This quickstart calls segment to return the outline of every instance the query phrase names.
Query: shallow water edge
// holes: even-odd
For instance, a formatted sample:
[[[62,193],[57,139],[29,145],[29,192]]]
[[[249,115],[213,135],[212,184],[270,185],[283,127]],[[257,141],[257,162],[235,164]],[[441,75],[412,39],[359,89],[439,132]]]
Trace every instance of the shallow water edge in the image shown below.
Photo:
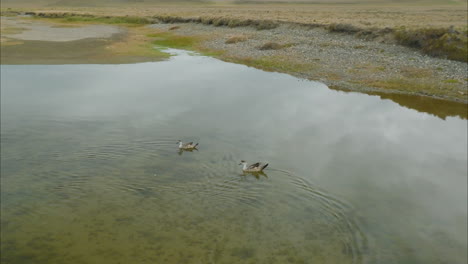
[[[412,95],[437,98],[446,101],[457,101],[468,105],[465,74],[466,70],[466,64],[440,60],[432,60],[428,62],[417,53],[406,50],[393,50],[391,46],[373,47],[368,43],[361,43],[356,40],[337,34],[326,34],[323,41],[344,42],[343,47],[355,42],[354,47],[362,48],[340,50],[336,45],[321,44],[313,49],[325,50],[328,57],[324,57],[314,53],[317,58],[303,58],[294,52],[294,45],[289,48],[259,53],[257,40],[246,50],[236,48],[236,45],[220,45],[230,36],[259,34],[259,38],[269,40],[261,31],[253,31],[247,28],[226,30],[222,27],[198,26],[190,24],[178,25],[170,25],[151,25],[151,30],[141,25],[123,26],[130,32],[141,31],[136,34],[132,33],[125,41],[139,39],[130,44],[134,48],[138,47],[136,52],[130,52],[126,44],[113,45],[112,53],[106,55],[88,54],[86,59],[80,59],[77,63],[116,63],[153,61],[163,59],[165,55],[156,51],[149,45],[152,41],[170,43],[170,47],[196,50],[224,60],[248,65],[265,70],[284,72],[298,77],[316,80],[321,80],[332,87],[366,93],[380,92]],[[333,57],[342,58],[341,54],[352,54],[361,52],[364,57],[371,56],[375,49],[383,50],[389,49],[385,56],[369,65],[367,60],[360,63],[353,63],[350,71],[350,64],[341,70],[333,63],[326,63]],[[71,63],[79,57],[69,56],[65,60],[59,57],[51,60],[50,51],[43,53],[31,52],[23,58],[3,59],[12,63],[16,60],[29,64],[37,54],[48,54],[46,59],[41,59],[32,64],[49,63]],[[90,25],[84,22],[63,23],[60,19],[37,19],[33,21],[51,21],[55,23],[60,20],[63,25]],[[407,61],[407,65],[386,65],[392,61]],[[389,67],[398,69],[399,74],[395,75],[385,69]],[[387,57],[393,58],[397,53],[407,54],[399,58],[387,61]],[[15,49],[6,47],[5,51],[12,50],[12,54],[22,54]],[[360,58],[353,55],[350,60],[360,62]],[[414,64],[415,58],[424,62]],[[464,111],[458,111],[460,116],[466,115]],[[461,77],[459,73],[461,68],[465,69]],[[297,28],[299,35],[306,34]],[[66,48],[62,50],[67,52],[74,49]],[[321,39],[322,33],[314,37]],[[109,52],[106,45],[105,53]],[[141,42],[144,38],[146,45]],[[250,54],[247,58],[244,54]],[[32,48],[28,47],[25,52]],[[42,42],[36,45],[41,46]]]

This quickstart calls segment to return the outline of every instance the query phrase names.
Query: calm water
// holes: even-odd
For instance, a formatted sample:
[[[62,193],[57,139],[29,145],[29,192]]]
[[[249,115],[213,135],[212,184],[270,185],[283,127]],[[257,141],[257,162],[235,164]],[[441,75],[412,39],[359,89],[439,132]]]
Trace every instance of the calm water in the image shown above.
[[[166,62],[118,65],[1,66],[1,263],[406,263],[467,263],[467,121],[456,117],[441,118],[401,107],[391,101],[368,95],[332,91],[322,84],[298,79],[283,74],[269,73],[204,57],[181,53]],[[243,174],[238,164],[241,159],[271,163],[263,175]],[[178,153],[177,139],[200,142],[199,151]]]

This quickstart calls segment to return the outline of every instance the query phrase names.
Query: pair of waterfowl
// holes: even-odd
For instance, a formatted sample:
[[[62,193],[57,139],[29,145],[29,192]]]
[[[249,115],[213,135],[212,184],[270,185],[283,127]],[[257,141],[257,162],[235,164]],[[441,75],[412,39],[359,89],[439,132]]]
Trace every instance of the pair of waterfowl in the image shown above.
[[[242,170],[245,172],[261,172],[270,164],[266,163],[262,163],[258,162],[250,165],[248,165],[246,161],[242,160],[239,164],[239,165],[243,165]],[[186,150],[190,151],[195,150],[197,149],[198,143],[194,144],[193,142],[185,143],[183,143],[180,139],[178,142],[179,146],[179,150]]]

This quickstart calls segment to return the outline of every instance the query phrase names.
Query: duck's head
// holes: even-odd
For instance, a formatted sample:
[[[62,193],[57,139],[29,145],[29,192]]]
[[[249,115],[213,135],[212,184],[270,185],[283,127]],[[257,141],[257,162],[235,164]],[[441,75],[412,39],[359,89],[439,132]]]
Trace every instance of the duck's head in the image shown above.
[[[247,162],[243,160],[242,159],[238,165],[241,165],[246,163]]]
[[[183,141],[179,140],[178,139],[177,144],[179,144]]]

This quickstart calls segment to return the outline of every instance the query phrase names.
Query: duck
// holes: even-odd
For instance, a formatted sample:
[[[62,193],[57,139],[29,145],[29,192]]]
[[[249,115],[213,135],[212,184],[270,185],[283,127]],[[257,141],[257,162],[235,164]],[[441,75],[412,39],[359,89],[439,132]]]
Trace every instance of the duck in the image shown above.
[[[243,166],[242,170],[245,172],[261,172],[270,164],[266,163],[264,164],[259,162],[249,165],[248,165],[246,161],[242,160],[241,161],[239,164],[239,165],[243,165]]]
[[[199,144],[198,143],[194,144],[193,142],[185,143],[185,144],[180,140],[178,141],[179,147],[179,149],[184,150],[192,150],[196,149]]]

